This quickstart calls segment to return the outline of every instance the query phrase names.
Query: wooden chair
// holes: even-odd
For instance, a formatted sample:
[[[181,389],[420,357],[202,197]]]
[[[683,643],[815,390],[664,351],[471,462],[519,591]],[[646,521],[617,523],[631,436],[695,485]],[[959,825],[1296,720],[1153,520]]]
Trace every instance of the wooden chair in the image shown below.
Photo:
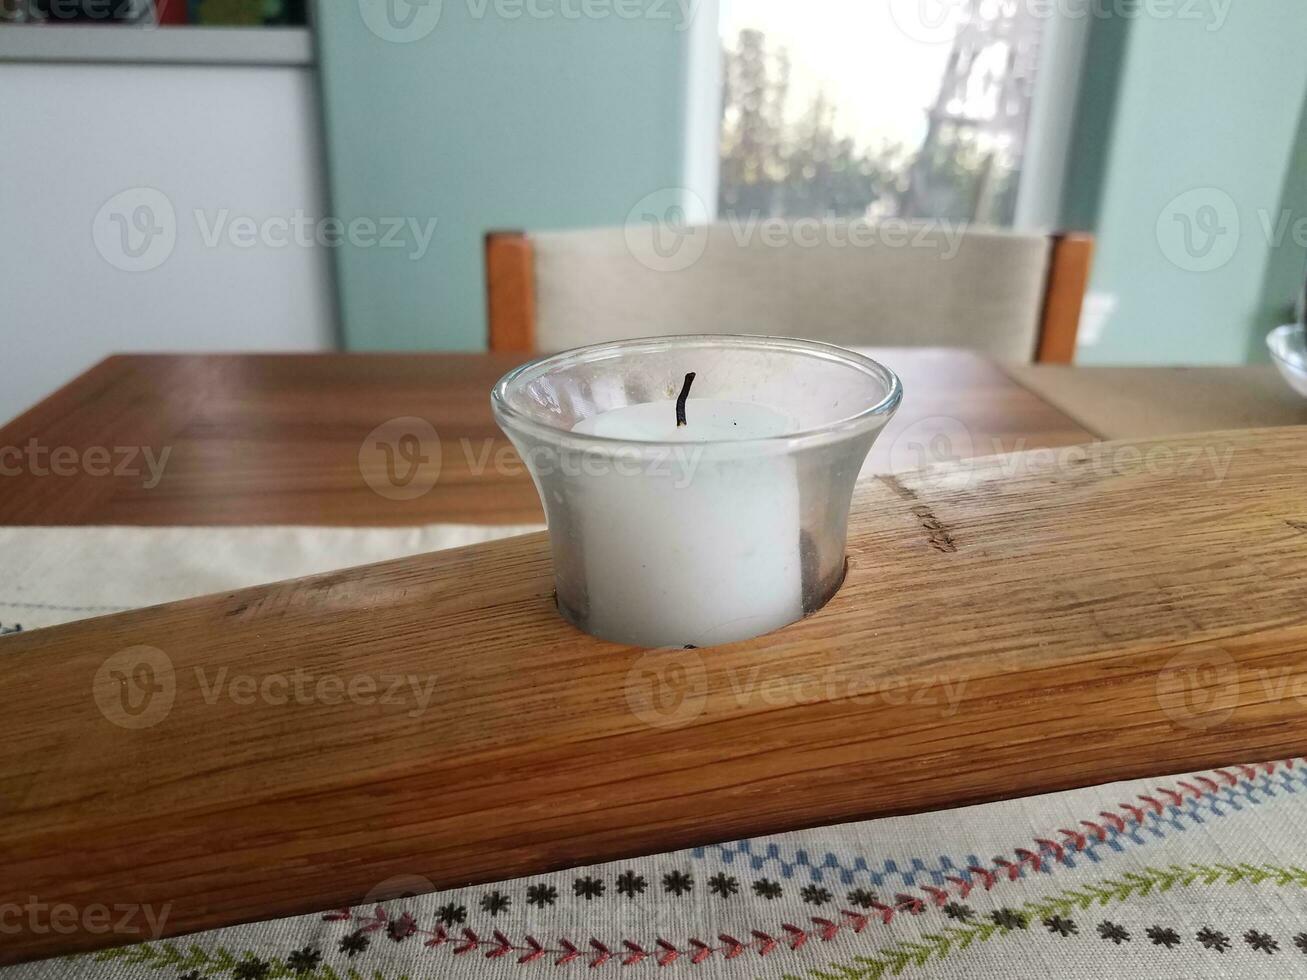
[[[793,335],[852,346],[963,346],[1009,361],[1071,363],[1093,251],[1093,236],[1078,233],[1033,235],[984,230],[953,231],[913,225],[906,244],[881,242],[872,224],[821,225],[847,234],[861,231],[869,244],[854,246],[838,234],[815,246],[798,240],[742,241],[740,228],[719,224],[689,229],[705,236],[698,260],[668,272],[644,259],[640,228],[612,228],[550,233],[490,232],[485,240],[490,350],[504,352],[550,351],[613,339],[664,334],[723,332]]]

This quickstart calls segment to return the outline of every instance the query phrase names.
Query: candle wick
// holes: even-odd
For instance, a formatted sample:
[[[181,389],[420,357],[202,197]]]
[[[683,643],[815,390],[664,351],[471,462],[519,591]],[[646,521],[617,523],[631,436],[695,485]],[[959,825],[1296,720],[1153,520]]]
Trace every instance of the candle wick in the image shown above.
[[[695,378],[695,372],[690,372],[685,375],[683,386],[677,399],[676,404],[676,423],[677,427],[683,427],[687,425],[686,410],[686,403],[690,390],[692,384]]]

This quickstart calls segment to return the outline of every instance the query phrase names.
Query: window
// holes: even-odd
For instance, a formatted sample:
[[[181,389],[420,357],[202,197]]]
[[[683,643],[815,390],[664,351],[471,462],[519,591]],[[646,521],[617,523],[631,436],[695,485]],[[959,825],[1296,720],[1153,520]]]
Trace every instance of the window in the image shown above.
[[[1031,5],[1014,0],[903,0],[858,4],[842,0],[722,0],[723,87],[718,213],[732,215],[937,218],[1000,225],[1012,224],[1043,24]]]

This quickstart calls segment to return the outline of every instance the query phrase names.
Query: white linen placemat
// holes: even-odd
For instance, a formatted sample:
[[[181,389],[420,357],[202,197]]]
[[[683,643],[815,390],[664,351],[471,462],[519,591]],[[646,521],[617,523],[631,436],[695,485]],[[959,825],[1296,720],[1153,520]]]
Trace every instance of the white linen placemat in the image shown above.
[[[0,970],[0,980],[265,980],[296,977],[317,980],[611,976],[873,980],[884,978],[1276,978],[1307,974],[1307,762],[1291,760],[1104,786],[1013,801],[775,835],[439,892],[417,874],[377,883],[375,892],[415,896],[163,940],[140,934],[113,936],[127,945],[86,956],[53,959]],[[83,616],[501,536],[512,528],[442,528],[383,530],[298,529],[0,529],[0,622],[27,629]],[[0,907],[0,944],[15,922],[40,912]],[[167,907],[148,911],[166,926]]]
[[[542,529],[542,525],[505,526],[440,524],[397,528],[289,527],[0,527],[0,629],[36,628],[170,601],[496,539]]]

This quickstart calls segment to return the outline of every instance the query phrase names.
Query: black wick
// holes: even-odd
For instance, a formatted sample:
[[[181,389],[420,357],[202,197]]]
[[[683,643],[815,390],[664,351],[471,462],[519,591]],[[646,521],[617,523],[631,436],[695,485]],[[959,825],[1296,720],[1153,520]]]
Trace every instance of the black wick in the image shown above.
[[[695,377],[695,372],[690,372],[685,375],[684,383],[676,402],[676,423],[677,427],[683,427],[687,425],[686,412],[686,403],[690,389]]]

